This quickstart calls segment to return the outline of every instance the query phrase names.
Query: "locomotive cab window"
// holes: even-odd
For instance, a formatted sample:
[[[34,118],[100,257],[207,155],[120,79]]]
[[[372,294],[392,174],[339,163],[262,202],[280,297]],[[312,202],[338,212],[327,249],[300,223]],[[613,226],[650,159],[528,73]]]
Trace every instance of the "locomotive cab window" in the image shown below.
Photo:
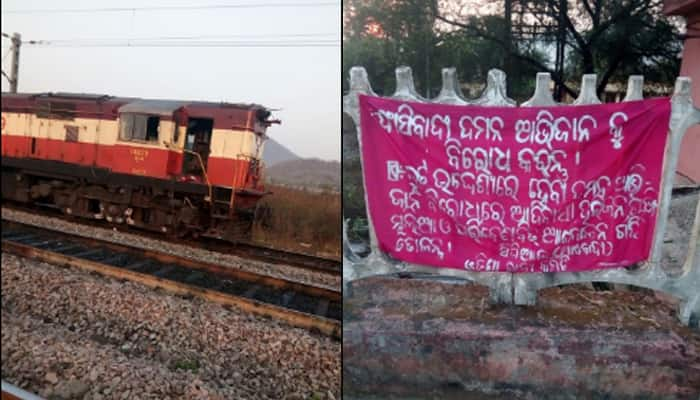
[[[159,117],[142,114],[128,113],[123,113],[120,117],[120,139],[123,140],[142,141],[157,142],[160,119]]]
[[[185,150],[183,166],[183,174],[201,174],[204,168],[206,169],[208,158],[210,151],[211,140],[213,128],[213,119],[205,118],[190,118],[188,122],[185,139]]]

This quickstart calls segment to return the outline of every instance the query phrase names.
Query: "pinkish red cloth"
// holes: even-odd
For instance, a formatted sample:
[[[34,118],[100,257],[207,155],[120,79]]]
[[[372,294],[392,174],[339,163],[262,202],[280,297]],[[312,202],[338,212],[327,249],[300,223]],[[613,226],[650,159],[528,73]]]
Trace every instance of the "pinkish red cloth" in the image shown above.
[[[537,272],[578,271],[627,266],[649,258],[659,201],[661,172],[670,115],[670,100],[665,98],[597,105],[520,108],[441,105],[409,102],[360,95],[363,167],[370,212],[381,249],[397,259],[424,265],[482,271]]]

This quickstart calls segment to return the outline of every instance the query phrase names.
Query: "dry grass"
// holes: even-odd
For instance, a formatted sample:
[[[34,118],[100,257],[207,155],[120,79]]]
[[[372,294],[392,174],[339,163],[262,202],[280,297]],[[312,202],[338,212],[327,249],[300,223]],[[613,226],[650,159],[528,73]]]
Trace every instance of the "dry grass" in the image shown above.
[[[267,187],[274,193],[262,199],[253,232],[253,239],[258,242],[280,248],[314,254],[332,256],[340,256],[341,232],[341,201],[339,193],[331,192],[323,192],[319,193],[276,186]]]

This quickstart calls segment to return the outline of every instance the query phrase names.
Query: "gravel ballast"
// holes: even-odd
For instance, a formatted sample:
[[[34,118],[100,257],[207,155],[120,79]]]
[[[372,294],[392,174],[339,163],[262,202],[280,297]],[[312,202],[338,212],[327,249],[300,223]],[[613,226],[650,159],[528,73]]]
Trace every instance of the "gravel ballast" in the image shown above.
[[[334,276],[319,272],[310,271],[300,268],[245,259],[235,256],[177,244],[170,243],[165,240],[157,240],[141,236],[136,233],[128,233],[113,229],[95,227],[66,221],[58,218],[36,215],[21,211],[2,208],[2,218],[13,221],[41,227],[49,228],[76,235],[110,241],[114,243],[131,245],[139,248],[159,251],[175,255],[204,261],[251,272],[285,279],[335,290],[340,290],[340,276]]]
[[[338,341],[275,321],[197,299],[186,299],[136,284],[2,254],[2,379],[50,399],[82,398],[87,399],[273,399],[340,398],[340,345]]]

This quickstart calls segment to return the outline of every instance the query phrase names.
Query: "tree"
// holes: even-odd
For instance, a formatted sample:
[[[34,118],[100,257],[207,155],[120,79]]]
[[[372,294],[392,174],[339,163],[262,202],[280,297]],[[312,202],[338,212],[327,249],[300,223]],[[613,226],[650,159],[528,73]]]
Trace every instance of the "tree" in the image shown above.
[[[433,12],[435,0],[400,0],[390,1],[368,0],[352,0],[344,3],[345,18],[343,51],[344,61],[363,61],[371,76],[378,76],[380,80],[378,90],[382,92],[393,76],[393,69],[398,65],[410,65],[413,69],[419,91],[430,97],[436,74],[431,64],[438,39],[434,28],[435,16]]]
[[[391,94],[394,87],[394,70],[397,65],[408,65],[412,67],[417,90],[425,97],[433,97],[439,92],[441,84],[441,67],[456,66],[461,83],[485,85],[487,71],[492,68],[499,68],[511,73],[508,78],[509,95],[517,100],[524,101],[530,96],[534,87],[533,76],[540,70],[539,65],[546,62],[546,56],[538,46],[525,47],[521,45],[518,49],[520,57],[508,57],[507,47],[494,46],[489,37],[504,38],[505,17],[499,15],[471,16],[470,23],[479,26],[484,36],[475,35],[464,29],[445,29],[438,26],[437,14],[438,4],[435,0],[399,0],[387,2],[372,0],[351,0],[344,3],[343,80],[343,90],[348,91],[348,71],[352,65],[361,65],[366,68],[374,89],[381,94]]]
[[[536,25],[546,26],[553,22],[564,30],[563,40],[569,52],[565,71],[555,71],[549,63],[533,58],[522,50],[534,48],[539,43],[556,41],[557,30],[544,30],[538,34],[513,38],[516,44],[512,46],[501,36],[484,26],[484,19],[454,14],[448,16],[439,7],[435,7],[436,19],[466,32],[471,35],[485,39],[507,51],[513,56],[524,61],[544,72],[551,72],[553,80],[572,96],[577,94],[569,85],[567,76],[597,72],[599,77],[597,92],[602,93],[610,79],[621,78],[623,73],[644,73],[647,77],[672,81],[680,67],[679,53],[682,46],[678,27],[661,12],[662,0],[583,0],[579,1],[541,0],[520,1],[514,0]]]

